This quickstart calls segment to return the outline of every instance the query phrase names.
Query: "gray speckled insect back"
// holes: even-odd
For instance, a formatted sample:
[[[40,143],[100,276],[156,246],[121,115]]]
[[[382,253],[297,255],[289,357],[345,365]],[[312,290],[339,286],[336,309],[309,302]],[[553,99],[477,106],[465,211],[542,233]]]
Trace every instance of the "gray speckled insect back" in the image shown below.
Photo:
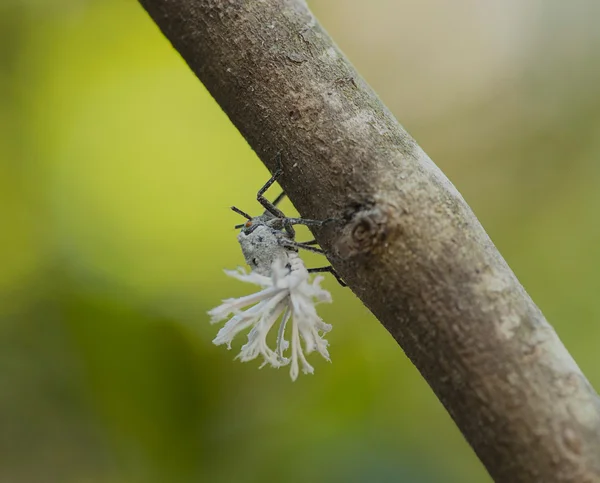
[[[291,239],[287,233],[283,231],[281,225],[281,221],[273,217],[269,212],[260,216],[250,219],[243,227],[237,238],[240,244],[246,263],[250,266],[252,270],[262,275],[270,276],[274,261],[278,259],[283,261],[284,266],[289,266],[289,254],[297,251],[292,248],[283,245]]]

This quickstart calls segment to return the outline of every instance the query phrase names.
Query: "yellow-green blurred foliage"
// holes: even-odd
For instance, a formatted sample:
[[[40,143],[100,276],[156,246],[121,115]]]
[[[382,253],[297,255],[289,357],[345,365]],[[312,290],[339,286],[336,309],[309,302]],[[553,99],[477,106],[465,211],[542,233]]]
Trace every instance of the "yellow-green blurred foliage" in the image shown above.
[[[137,3],[112,0],[2,1],[0,16],[0,481],[9,483],[250,482],[477,482],[490,480],[444,410],[394,341],[351,293],[327,279],[335,303],[319,308],[324,319],[334,325],[330,339],[333,364],[313,359],[317,373],[290,383],[288,373],[233,361],[234,353],[210,344],[218,328],[209,325],[206,310],[249,289],[221,273],[243,263],[232,226],[241,220],[227,208],[233,204],[253,213],[259,212],[254,193],[269,175],[233,126]],[[600,32],[596,25],[600,8],[597,0],[527,2],[417,0],[393,1],[314,1],[311,5],[330,32],[403,123],[461,190],[502,252],[596,387],[600,387],[600,283]]]

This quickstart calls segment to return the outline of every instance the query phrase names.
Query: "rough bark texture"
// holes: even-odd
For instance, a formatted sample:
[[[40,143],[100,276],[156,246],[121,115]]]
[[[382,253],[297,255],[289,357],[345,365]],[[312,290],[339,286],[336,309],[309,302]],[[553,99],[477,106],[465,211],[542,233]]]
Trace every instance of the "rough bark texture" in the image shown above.
[[[316,21],[302,0],[139,0],[261,158],[272,169],[276,151],[283,152],[284,175],[281,184],[301,214],[308,218],[344,217],[344,221],[314,233],[336,269],[352,289],[395,338],[435,392],[494,479],[499,482],[600,482],[600,399],[543,316],[517,280],[460,194],[389,112]]]

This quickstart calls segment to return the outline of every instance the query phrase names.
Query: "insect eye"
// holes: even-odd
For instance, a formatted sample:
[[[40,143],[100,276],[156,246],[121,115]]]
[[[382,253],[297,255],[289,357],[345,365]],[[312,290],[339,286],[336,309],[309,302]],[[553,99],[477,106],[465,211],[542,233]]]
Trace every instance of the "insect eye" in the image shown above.
[[[253,226],[252,225],[252,221],[250,220],[246,222],[244,226],[247,227]]]

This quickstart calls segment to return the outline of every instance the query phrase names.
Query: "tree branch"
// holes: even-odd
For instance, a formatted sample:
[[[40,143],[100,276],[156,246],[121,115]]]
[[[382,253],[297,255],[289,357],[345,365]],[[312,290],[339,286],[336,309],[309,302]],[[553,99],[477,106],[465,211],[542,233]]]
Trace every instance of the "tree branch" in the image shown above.
[[[343,217],[343,222],[317,230],[315,234],[338,273],[395,338],[435,392],[494,479],[499,482],[600,482],[600,400],[557,336],[513,274],[460,194],[389,112],[324,31],[301,0],[139,0],[261,158],[272,170],[277,150],[283,153],[284,174],[280,182],[301,215],[308,218]]]

